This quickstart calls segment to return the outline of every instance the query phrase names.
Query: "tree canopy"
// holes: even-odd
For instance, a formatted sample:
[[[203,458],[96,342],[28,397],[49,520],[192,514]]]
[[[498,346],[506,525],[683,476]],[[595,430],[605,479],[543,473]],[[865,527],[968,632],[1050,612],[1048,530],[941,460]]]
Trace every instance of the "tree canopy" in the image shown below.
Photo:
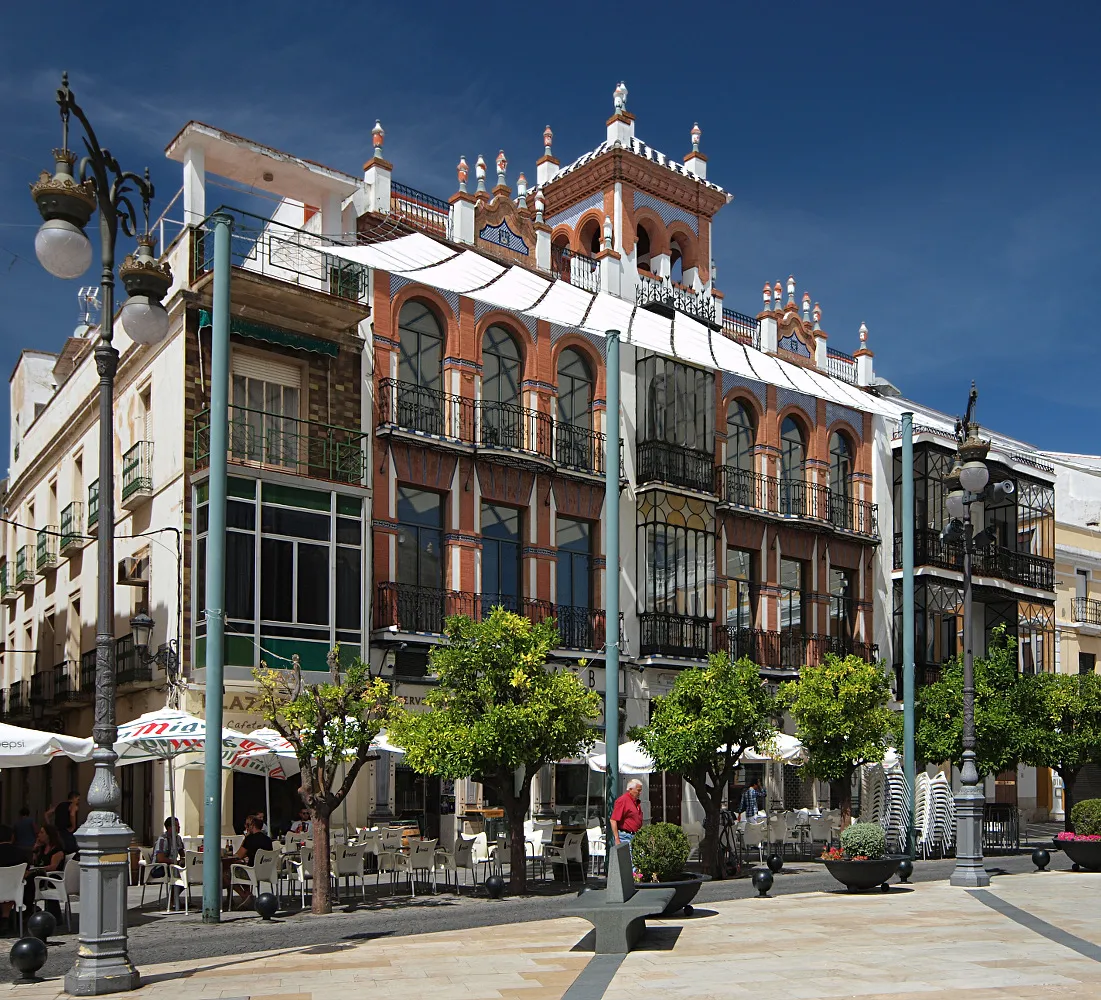
[[[339,647],[329,653],[329,681],[312,684],[304,680],[298,655],[293,656],[291,670],[273,670],[264,665],[254,673],[260,690],[261,711],[265,721],[293,746],[300,766],[302,799],[312,816],[314,848],[313,886],[313,913],[331,912],[330,881],[329,819],[335,809],[344,801],[364,763],[369,759],[371,744],[396,705],[386,681],[371,677],[367,663],[357,658],[342,673],[339,662]]]
[[[846,826],[851,813],[851,780],[855,770],[860,764],[881,762],[885,752],[885,738],[891,730],[890,691],[887,677],[879,664],[869,663],[854,654],[841,658],[828,653],[819,665],[802,667],[799,680],[785,683],[780,690],[780,703],[790,710],[797,726],[797,734],[809,756],[802,770],[806,776],[830,782],[842,810],[842,824]]]
[[[591,725],[600,715],[601,695],[585,688],[571,671],[548,671],[546,656],[560,641],[554,621],[538,623],[498,607],[479,622],[462,615],[447,618],[444,642],[432,652],[430,664],[440,683],[426,695],[427,712],[398,712],[389,728],[393,739],[406,751],[405,762],[419,772],[450,778],[472,777],[496,791],[508,817],[511,833],[511,883],[514,891],[524,891],[526,870],[523,819],[529,802],[531,779],[546,764],[576,756],[592,747],[596,734]]]
[[[776,702],[761,679],[758,667],[746,657],[732,664],[726,653],[711,654],[706,666],[690,668],[679,673],[669,694],[655,699],[651,722],[637,732],[639,742],[654,760],[657,769],[682,775],[693,787],[705,812],[704,838],[700,856],[707,870],[719,877],[725,876],[725,860],[719,852],[719,823],[723,796],[746,747],[768,748],[772,734]]]

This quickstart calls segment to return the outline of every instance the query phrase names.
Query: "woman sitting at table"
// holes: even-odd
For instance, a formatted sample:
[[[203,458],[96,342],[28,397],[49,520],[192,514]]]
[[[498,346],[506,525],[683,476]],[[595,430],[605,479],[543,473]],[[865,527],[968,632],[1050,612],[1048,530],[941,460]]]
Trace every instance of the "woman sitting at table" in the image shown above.
[[[35,891],[34,878],[52,872],[59,872],[63,870],[66,858],[64,848],[57,829],[53,824],[43,824],[39,829],[32,852],[31,865],[24,891],[24,903],[29,906],[33,906]],[[56,901],[47,901],[47,907],[57,920],[61,919],[60,909]]]

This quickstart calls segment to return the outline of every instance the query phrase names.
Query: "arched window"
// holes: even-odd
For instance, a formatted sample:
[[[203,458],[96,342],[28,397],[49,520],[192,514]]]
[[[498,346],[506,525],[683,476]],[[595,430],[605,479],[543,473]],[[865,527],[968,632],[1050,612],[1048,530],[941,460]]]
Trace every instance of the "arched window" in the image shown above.
[[[677,238],[673,237],[670,241],[670,277],[673,282],[683,283],[683,272],[685,264],[684,259],[684,250]]]
[[[574,348],[566,348],[559,354],[557,372],[558,384],[556,436],[555,441],[556,460],[559,464],[588,471],[595,471],[598,453],[592,430],[593,379],[589,366],[583,356]]]
[[[636,229],[636,264],[639,269],[651,271],[651,242],[649,234],[643,225],[639,224]]]
[[[798,423],[793,417],[789,416],[784,419],[781,428],[780,485],[781,513],[790,516],[803,516],[806,511],[805,450],[803,431]]]
[[[836,496],[849,497],[851,493],[851,479],[853,468],[853,454],[851,444],[847,436],[839,432],[834,432],[831,437],[830,444],[830,489]]]
[[[589,219],[582,228],[579,237],[580,245],[584,251],[595,255],[602,251],[602,225],[595,219]]]
[[[755,430],[751,413],[740,400],[733,400],[729,406],[727,416],[727,465],[747,474],[754,470],[753,451],[755,439]]]
[[[402,307],[399,317],[399,352],[398,375],[399,380],[422,388],[440,390],[442,382],[443,332],[435,315],[424,302],[410,301]]]
[[[393,417],[398,425],[430,434],[443,435],[445,431],[442,385],[443,331],[435,315],[423,301],[410,301],[403,306],[399,315],[399,337],[398,382],[391,405],[394,409]]]
[[[524,445],[522,413],[520,406],[521,363],[519,347],[509,331],[504,326],[494,325],[488,328],[483,336],[482,421],[481,443],[488,445],[519,449]]]

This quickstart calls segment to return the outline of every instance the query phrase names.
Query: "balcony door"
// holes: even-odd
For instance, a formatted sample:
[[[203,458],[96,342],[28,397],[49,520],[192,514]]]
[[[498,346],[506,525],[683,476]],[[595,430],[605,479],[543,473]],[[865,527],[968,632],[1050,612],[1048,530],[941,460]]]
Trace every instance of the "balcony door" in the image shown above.
[[[481,443],[488,446],[518,449],[525,447],[524,432],[520,402],[521,366],[520,350],[515,340],[504,326],[494,325],[488,328],[483,336],[482,353],[483,368],[481,420]]]
[[[839,432],[833,432],[830,442],[830,521],[836,526],[849,529],[853,529],[852,496],[853,453],[852,445],[847,436]]]
[[[780,558],[780,580],[779,615],[781,639],[781,666],[789,668],[799,668],[806,663],[805,593],[804,589],[805,575],[805,565],[801,560]]]
[[[592,524],[558,516],[556,527],[557,558],[556,573],[556,615],[563,646],[568,648],[589,649],[595,648],[590,610],[592,606]]]
[[[519,611],[521,591],[521,517],[518,509],[483,502],[481,509],[482,541],[482,571],[481,576],[482,610],[485,615],[498,604],[511,611]]]
[[[442,632],[445,613],[443,583],[442,538],[442,497],[438,494],[399,485],[397,489],[397,516],[398,520],[397,553],[396,623],[408,631]]]
[[[781,513],[787,516],[804,516],[806,512],[806,485],[805,464],[806,456],[805,441],[802,429],[797,421],[789,415],[784,420],[781,427],[780,484]]]
[[[445,431],[444,417],[442,364],[444,339],[442,328],[436,316],[424,302],[410,301],[402,307],[399,317],[398,384],[396,388],[396,398],[393,402],[396,422],[400,426],[430,434],[443,435]]]
[[[592,432],[592,404],[594,392],[593,377],[589,366],[579,352],[567,347],[559,355],[557,371],[558,388],[557,405],[556,459],[559,464],[590,471],[595,468],[594,440]]]
[[[853,571],[831,566],[829,574],[830,581],[829,598],[829,622],[830,650],[840,656],[851,651],[854,627],[855,609],[853,594]]]
[[[751,507],[757,507],[753,478],[754,461],[755,429],[751,413],[742,401],[734,399],[729,405],[727,413],[727,448],[725,500],[730,503]]]
[[[231,457],[236,460],[293,469],[298,466],[302,443],[299,421],[301,406],[301,368],[278,359],[243,352],[234,354],[232,366],[232,383],[233,397],[230,417],[229,444]]]

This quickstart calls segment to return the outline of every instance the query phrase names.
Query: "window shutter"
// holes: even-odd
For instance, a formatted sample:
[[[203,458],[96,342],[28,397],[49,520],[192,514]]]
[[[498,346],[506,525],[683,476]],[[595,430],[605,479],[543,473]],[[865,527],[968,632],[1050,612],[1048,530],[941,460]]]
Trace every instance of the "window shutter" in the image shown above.
[[[234,375],[294,388],[301,388],[301,370],[298,366],[276,359],[248,353],[235,353],[232,359],[232,371]]]

